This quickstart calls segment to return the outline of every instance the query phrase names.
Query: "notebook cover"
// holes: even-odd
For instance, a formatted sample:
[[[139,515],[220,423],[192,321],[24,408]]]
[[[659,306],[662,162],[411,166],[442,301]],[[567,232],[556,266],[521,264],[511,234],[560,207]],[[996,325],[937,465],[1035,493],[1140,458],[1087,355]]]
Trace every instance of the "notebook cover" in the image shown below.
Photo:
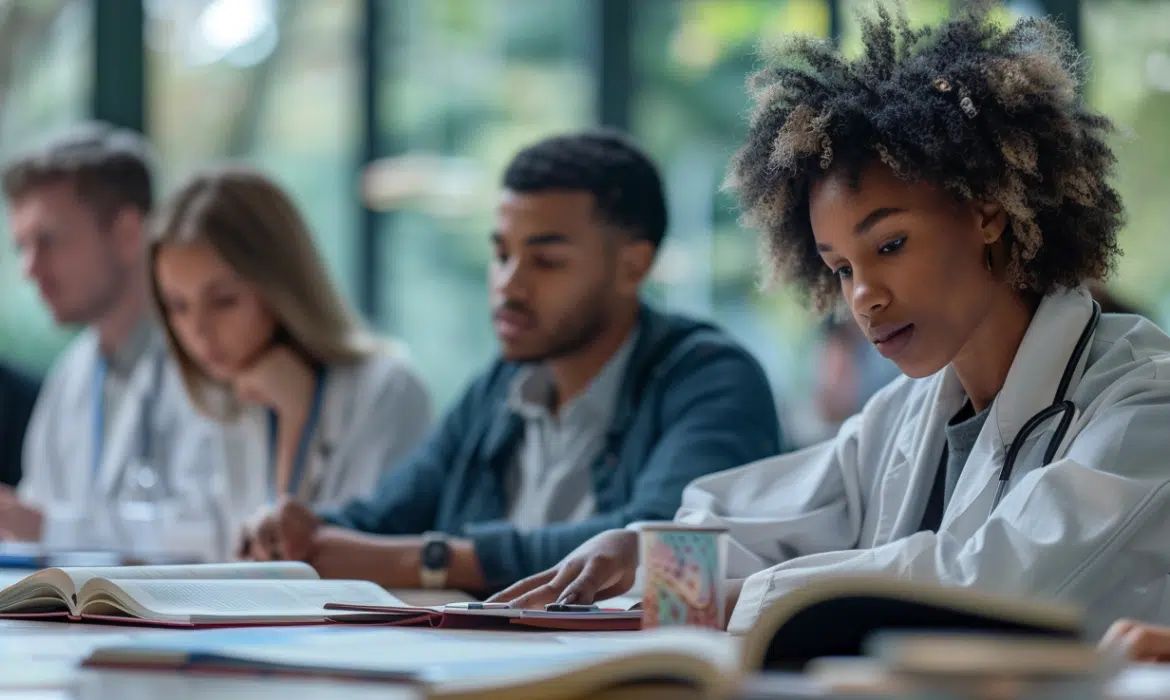
[[[520,610],[452,611],[440,611],[421,608],[395,608],[331,603],[326,605],[326,609],[362,613],[367,615],[330,618],[334,623],[377,624],[392,626],[428,626],[445,629],[510,629],[525,628],[566,631],[624,631],[641,629],[641,613],[634,615],[627,611],[609,611],[593,614],[588,613],[556,614]]]
[[[1059,638],[1077,637],[1074,630],[1046,629],[989,614],[972,613],[917,601],[894,599],[885,596],[857,594],[821,601],[799,611],[786,621],[772,636],[765,658],[763,671],[800,671],[813,659],[824,657],[855,657],[865,655],[864,645],[871,634],[880,631],[920,631],[989,632]]]

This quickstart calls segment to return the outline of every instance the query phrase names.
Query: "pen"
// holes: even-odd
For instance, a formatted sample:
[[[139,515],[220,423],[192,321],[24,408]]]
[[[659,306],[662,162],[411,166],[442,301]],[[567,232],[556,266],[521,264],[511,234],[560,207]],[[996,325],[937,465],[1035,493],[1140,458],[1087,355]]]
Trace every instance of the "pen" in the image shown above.
[[[458,602],[444,605],[447,608],[473,610],[490,610],[511,609],[510,603],[503,603]]]
[[[583,605],[575,604],[553,603],[545,606],[545,612],[599,612],[600,608],[595,605]]]

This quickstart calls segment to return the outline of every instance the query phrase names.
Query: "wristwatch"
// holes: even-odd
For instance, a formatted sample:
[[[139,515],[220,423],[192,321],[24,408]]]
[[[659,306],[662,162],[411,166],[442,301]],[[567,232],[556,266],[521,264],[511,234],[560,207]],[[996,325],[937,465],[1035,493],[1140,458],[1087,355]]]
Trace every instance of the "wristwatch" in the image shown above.
[[[420,581],[423,589],[439,589],[445,587],[447,581],[451,555],[451,548],[446,534],[439,532],[428,532],[423,534],[420,552]]]

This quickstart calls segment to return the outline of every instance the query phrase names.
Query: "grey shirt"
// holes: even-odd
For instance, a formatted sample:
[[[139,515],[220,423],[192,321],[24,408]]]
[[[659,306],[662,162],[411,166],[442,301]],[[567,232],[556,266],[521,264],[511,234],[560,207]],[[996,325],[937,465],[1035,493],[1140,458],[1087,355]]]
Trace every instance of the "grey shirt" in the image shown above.
[[[603,448],[616,405],[620,387],[638,334],[636,329],[579,396],[563,405],[557,415],[553,414],[555,387],[550,369],[542,364],[527,368],[516,377],[511,387],[508,406],[524,420],[524,433],[506,481],[508,504],[507,520],[523,533],[556,522],[578,522],[595,514],[595,502],[590,469]]]
[[[945,427],[946,442],[941,462],[935,478],[920,529],[924,530],[937,531],[961,473],[972,451],[990,411],[990,405],[976,415],[972,405],[969,401],[948,423]]]
[[[945,471],[944,508],[948,505],[962,471],[972,451],[990,411],[990,404],[976,415],[970,402],[948,422],[945,430],[947,445],[947,458]]]

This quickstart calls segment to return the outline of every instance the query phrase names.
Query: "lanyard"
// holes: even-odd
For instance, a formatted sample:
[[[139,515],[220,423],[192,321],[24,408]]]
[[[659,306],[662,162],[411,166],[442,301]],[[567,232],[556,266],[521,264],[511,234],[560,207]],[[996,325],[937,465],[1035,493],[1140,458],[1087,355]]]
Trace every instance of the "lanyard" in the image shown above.
[[[150,424],[158,398],[158,394],[162,391],[163,373],[167,354],[152,348],[153,355],[150,382],[145,388],[141,399],[143,403],[138,439],[138,458],[147,464],[151,461],[152,429]],[[95,366],[93,393],[93,421],[92,472],[95,477],[99,472],[104,458],[104,440],[106,436],[105,384],[108,372],[108,362],[99,349]],[[132,395],[125,395],[122,401],[135,400]],[[125,388],[126,393],[134,390],[132,383]]]
[[[104,397],[105,380],[107,372],[107,362],[99,351],[97,359],[94,377],[93,395],[94,399],[93,418],[92,473],[96,477],[101,465],[104,450],[105,416],[105,404]]]
[[[291,495],[297,495],[305,473],[308,448],[316,429],[322,404],[327,371],[323,367],[317,374],[308,417],[299,439],[297,450],[294,457],[293,470],[286,491]],[[270,490],[275,501],[275,483],[277,448],[278,416],[270,408],[268,412],[269,422],[269,456]]]

